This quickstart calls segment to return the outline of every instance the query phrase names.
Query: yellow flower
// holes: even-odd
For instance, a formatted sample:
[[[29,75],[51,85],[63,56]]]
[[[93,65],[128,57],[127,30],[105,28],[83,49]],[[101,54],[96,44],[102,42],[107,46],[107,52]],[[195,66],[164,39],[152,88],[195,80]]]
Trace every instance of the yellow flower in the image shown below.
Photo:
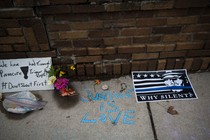
[[[60,71],[59,76],[59,77],[63,77],[61,76],[65,74],[65,72],[64,71]]]
[[[52,77],[49,77],[48,81],[48,85],[49,85],[53,84],[56,80],[56,77],[54,76],[50,76]]]
[[[74,65],[73,65],[69,67],[71,70],[75,70],[76,69]]]

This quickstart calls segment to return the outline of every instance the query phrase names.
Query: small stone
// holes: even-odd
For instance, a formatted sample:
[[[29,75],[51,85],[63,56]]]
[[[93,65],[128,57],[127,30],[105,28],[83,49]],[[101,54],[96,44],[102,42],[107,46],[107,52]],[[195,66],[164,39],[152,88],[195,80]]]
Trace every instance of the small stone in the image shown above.
[[[102,87],[102,90],[108,90],[109,86],[108,88],[108,85],[104,84],[106,85],[102,85],[101,89]]]

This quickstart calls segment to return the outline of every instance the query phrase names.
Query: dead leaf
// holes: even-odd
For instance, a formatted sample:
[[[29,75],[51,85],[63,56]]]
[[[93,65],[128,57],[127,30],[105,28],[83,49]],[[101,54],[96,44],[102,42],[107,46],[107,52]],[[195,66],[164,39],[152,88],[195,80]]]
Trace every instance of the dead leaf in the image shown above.
[[[179,114],[174,108],[174,106],[170,106],[167,111],[169,114],[174,115],[178,115]]]

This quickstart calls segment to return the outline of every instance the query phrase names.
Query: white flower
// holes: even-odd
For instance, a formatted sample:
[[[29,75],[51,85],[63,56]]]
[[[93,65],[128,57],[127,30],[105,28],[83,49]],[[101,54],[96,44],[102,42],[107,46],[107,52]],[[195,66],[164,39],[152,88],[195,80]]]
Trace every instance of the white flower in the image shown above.
[[[54,76],[50,76],[52,77],[49,77],[48,81],[48,85],[49,85],[53,84],[56,80],[56,77]]]

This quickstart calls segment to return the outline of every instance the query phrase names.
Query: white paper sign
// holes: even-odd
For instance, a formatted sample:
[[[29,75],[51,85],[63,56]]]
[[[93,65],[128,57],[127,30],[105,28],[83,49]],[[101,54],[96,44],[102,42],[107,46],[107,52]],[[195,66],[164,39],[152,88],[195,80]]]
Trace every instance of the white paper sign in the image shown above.
[[[47,84],[48,80],[48,73],[50,69],[51,64],[52,64],[50,56],[46,58],[34,58],[18,59],[0,60],[0,92],[11,92],[29,90],[45,90],[54,89],[53,85],[48,86],[50,85]]]

